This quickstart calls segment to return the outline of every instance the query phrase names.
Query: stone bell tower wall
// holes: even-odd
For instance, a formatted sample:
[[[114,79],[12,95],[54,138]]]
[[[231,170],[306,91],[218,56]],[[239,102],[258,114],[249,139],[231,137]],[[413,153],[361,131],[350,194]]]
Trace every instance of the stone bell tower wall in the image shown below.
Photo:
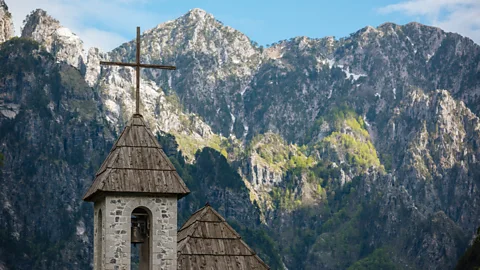
[[[100,269],[104,269],[104,266],[102,267],[104,261],[105,243],[105,236],[104,238],[105,232],[105,200],[101,200],[94,203],[94,262],[94,270]]]
[[[95,238],[94,243],[94,260],[95,270],[130,270],[131,254],[131,215],[133,210],[138,207],[144,208],[151,216],[150,239],[150,265],[152,270],[163,269],[177,269],[177,196],[158,197],[142,196],[131,196],[115,195],[113,196],[107,196],[103,199],[95,203],[94,209],[95,213],[95,227],[96,229],[98,224],[98,211],[101,210],[103,219],[103,230],[101,234],[95,229],[94,233]],[[103,267],[99,268],[97,265],[99,254],[103,254],[102,262]],[[97,241],[97,238],[103,234],[103,241]],[[103,252],[96,252],[101,248]]]

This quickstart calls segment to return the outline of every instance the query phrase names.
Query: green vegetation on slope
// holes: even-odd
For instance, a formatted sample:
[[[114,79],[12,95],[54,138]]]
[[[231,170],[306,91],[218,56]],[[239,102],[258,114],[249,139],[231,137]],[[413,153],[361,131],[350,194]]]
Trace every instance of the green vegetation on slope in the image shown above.
[[[257,160],[275,170],[280,171],[284,171],[296,168],[309,168],[315,164],[315,159],[311,156],[307,156],[307,146],[300,147],[295,144],[288,144],[280,135],[270,132],[267,133],[256,135],[248,145],[245,151],[247,156],[255,156]]]
[[[279,251],[275,243],[267,233],[267,229],[264,225],[260,224],[258,206],[251,204],[246,186],[239,174],[231,167],[224,155],[212,148],[205,147],[195,153],[195,162],[192,164],[186,163],[181,151],[178,151],[178,145],[173,135],[167,134],[157,134],[157,138],[179,174],[189,188],[191,193],[179,202],[178,223],[180,227],[190,216],[195,211],[202,207],[207,201],[218,211],[223,214],[230,224],[239,232],[246,243],[258,253],[262,260],[274,269],[283,269]],[[243,216],[235,211],[244,211]]]
[[[371,269],[382,270],[390,270],[401,269],[390,260],[389,255],[386,250],[381,248],[376,250],[366,257],[358,261],[349,267],[348,266],[348,270],[367,270]]]
[[[323,142],[327,148],[334,148],[337,153],[344,155],[345,161],[351,166],[359,169],[364,171],[370,167],[380,167],[380,161],[377,155],[376,149],[370,141],[364,142],[360,141],[350,134],[346,134],[338,132],[334,132],[326,138],[325,138]]]
[[[326,153],[330,160],[338,159],[341,163],[345,162],[346,167],[355,169],[359,173],[366,171],[368,168],[373,167],[384,169],[380,162],[376,149],[372,143],[364,121],[361,117],[357,115],[354,111],[345,106],[341,106],[331,110],[326,117],[334,131],[317,144],[315,148]]]

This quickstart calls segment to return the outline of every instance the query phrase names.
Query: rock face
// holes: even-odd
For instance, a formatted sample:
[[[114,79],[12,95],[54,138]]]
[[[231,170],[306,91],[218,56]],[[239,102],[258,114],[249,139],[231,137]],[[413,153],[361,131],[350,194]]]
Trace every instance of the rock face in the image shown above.
[[[84,48],[82,40],[68,28],[62,26],[59,21],[47,14],[47,12],[41,9],[37,9],[27,16],[21,37],[34,40],[39,43],[59,61],[64,62],[77,68],[83,75],[88,85],[92,87],[98,85],[100,78],[100,61],[104,60],[108,60],[108,55],[97,48]]]
[[[98,96],[91,88],[87,86],[78,70],[64,63],[57,63],[51,55],[40,48],[37,43],[21,39],[13,39],[2,44],[0,50],[1,60],[0,77],[4,79],[0,87],[0,106],[5,106],[0,115],[0,152],[4,158],[0,173],[0,227],[7,229],[0,231],[1,247],[0,258],[10,270],[13,264],[18,269],[88,268],[91,262],[74,258],[92,258],[91,241],[92,220],[91,208],[79,201],[79,197],[91,183],[92,176],[113,142],[114,138],[106,127],[106,123],[101,113]],[[61,252],[53,247],[62,245]]]
[[[95,203],[95,218],[99,227],[104,234],[102,240],[98,240],[96,247],[95,262],[97,269],[105,269],[119,267],[127,269],[131,268],[131,249],[129,243],[130,240],[128,232],[131,228],[130,217],[135,208],[140,207],[148,207],[151,211],[151,217],[152,222],[151,227],[151,251],[155,258],[151,266],[160,269],[167,267],[171,269],[177,269],[177,199],[175,196],[165,197],[148,197],[115,195],[106,197],[100,202]],[[108,252],[104,255],[100,252],[112,247],[112,251]],[[99,233],[100,229],[96,229],[95,238],[103,236]],[[98,221],[98,217],[102,217],[102,221]],[[99,256],[105,256],[104,258],[99,258]]]
[[[424,205],[427,209],[443,211],[465,230],[473,230],[475,225],[479,221],[470,219],[480,210],[478,204],[470,199],[471,195],[479,193],[478,182],[480,175],[478,168],[480,133],[480,119],[468,109],[463,102],[454,100],[447,90],[439,90],[426,94],[418,89],[408,94],[405,99],[405,103],[400,106],[398,115],[394,116],[387,125],[385,135],[389,137],[406,138],[405,143],[399,142],[394,146],[390,146],[390,151],[397,151],[403,149],[403,160],[398,160],[398,176],[404,179],[403,184],[411,194],[425,194],[414,198],[417,204]]]
[[[152,130],[171,133],[177,141],[163,144],[193,194],[179,201],[179,221],[210,200],[222,215],[245,229],[246,239],[260,239],[253,242],[276,268],[301,269],[362,267],[366,268],[451,269],[464,250],[480,223],[480,129],[479,125],[480,106],[480,47],[468,38],[416,23],[401,26],[389,23],[376,27],[366,27],[343,39],[295,37],[263,48],[238,31],[224,25],[203,10],[194,9],[178,19],[160,24],[142,34],[142,63],[177,65],[177,71],[142,70],[141,110]],[[31,49],[32,57],[8,69],[2,68],[0,127],[15,133],[0,132],[0,151],[5,157],[2,173],[4,215],[0,216],[0,225],[7,225],[10,239],[24,240],[34,236],[23,231],[25,222],[20,214],[27,204],[17,200],[22,183],[40,183],[49,189],[61,185],[66,192],[54,198],[76,214],[65,214],[65,234],[79,232],[68,245],[68,251],[54,257],[59,265],[66,265],[76,251],[88,253],[88,249],[77,249],[77,240],[90,243],[88,214],[70,199],[83,188],[90,171],[99,166],[99,157],[112,137],[109,132],[119,132],[133,111],[134,72],[128,68],[98,66],[100,60],[132,62],[135,56],[134,42],[128,42],[107,54],[91,48],[85,58],[81,43],[62,29],[59,23],[40,10],[29,15],[22,37],[35,39],[53,56],[28,43],[5,43],[0,51],[14,55],[20,47],[24,57]],[[44,225],[35,228],[43,233],[50,225],[39,213],[52,220],[62,211],[53,206],[39,212],[32,218]],[[31,78],[41,70],[31,68],[32,61],[59,78],[37,82]],[[37,262],[44,254],[30,257],[24,264],[27,268]],[[36,184],[26,189],[29,200],[34,200]],[[34,102],[27,97],[43,93],[47,95]],[[80,69],[74,76],[66,62]],[[84,153],[79,161],[72,153],[80,150]],[[0,265],[11,265],[1,255]],[[30,238],[41,244],[45,239]],[[15,145],[28,145],[30,151]],[[56,241],[60,236],[55,234],[49,237]],[[74,180],[62,181],[58,175]],[[20,174],[26,167],[29,175]],[[22,256],[12,252],[14,259]],[[50,151],[56,155],[44,157]],[[232,172],[230,165],[241,175]]]
[[[91,48],[88,50],[87,59],[87,63],[85,69],[85,80],[90,86],[94,87],[99,80],[99,78],[101,69],[100,65],[100,61],[107,58],[106,54],[102,53],[98,48]]]
[[[142,61],[152,63],[166,63],[178,65],[178,69],[174,72],[167,72],[152,70],[144,71],[145,76],[156,83],[160,87],[166,91],[173,91],[177,94],[187,110],[201,115],[213,129],[227,137],[239,125],[243,127],[241,123],[236,121],[243,112],[241,101],[247,87],[260,62],[260,55],[259,51],[246,36],[234,29],[223,25],[211,15],[200,9],[193,9],[183,16],[175,20],[161,24],[154,28],[145,32],[142,36]],[[120,61],[131,61],[135,58],[134,42],[129,42],[110,52],[111,60]]]
[[[427,213],[422,213],[410,194],[402,185],[398,185],[398,179],[389,175],[382,175],[370,170],[367,176],[360,180],[356,191],[349,194],[353,198],[343,199],[345,215],[342,224],[326,224],[329,228],[317,238],[308,255],[308,261],[305,265],[305,269],[316,269],[314,262],[318,263],[326,269],[334,269],[345,268],[349,263],[342,260],[346,256],[334,251],[342,241],[341,238],[346,236],[354,240],[363,237],[367,238],[367,244],[362,247],[354,245],[340,249],[348,252],[349,256],[358,256],[357,251],[376,250],[382,247],[386,249],[394,265],[389,268],[402,269],[436,269],[440,266],[448,269],[455,265],[455,262],[449,261],[447,257],[456,257],[467,241],[460,227],[453,222],[443,211],[435,211]],[[358,226],[358,231],[349,231],[348,226]],[[416,259],[411,262],[409,254],[416,254]],[[364,207],[369,204],[375,205],[375,209]],[[374,232],[367,227],[375,227]],[[439,231],[439,226],[446,229]],[[378,205],[375,201],[382,202]]]
[[[0,0],[0,43],[1,43],[13,37],[14,33],[14,29],[13,25],[12,16],[8,9],[7,5],[5,4],[4,0]]]
[[[60,22],[50,16],[44,10],[38,9],[27,16],[25,20],[25,24],[22,30],[21,37],[32,39],[44,46],[46,50],[56,57],[57,59],[75,67],[81,70],[85,70],[85,62],[86,58],[84,54],[83,41],[76,35],[67,28],[61,26]]]
[[[267,164],[263,164],[254,157],[249,157],[247,160],[247,164],[242,168],[246,168],[244,173],[251,184],[256,188],[268,188],[274,186],[282,181],[282,172],[269,167]]]

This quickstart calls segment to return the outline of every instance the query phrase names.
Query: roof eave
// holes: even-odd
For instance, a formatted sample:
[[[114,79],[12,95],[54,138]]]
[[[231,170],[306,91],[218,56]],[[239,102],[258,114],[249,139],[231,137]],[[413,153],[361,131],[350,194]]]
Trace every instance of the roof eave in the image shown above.
[[[187,189],[187,191],[182,193],[172,193],[150,192],[146,192],[124,191],[120,191],[122,192],[114,191],[104,191],[98,190],[90,194],[88,192],[83,198],[83,200],[89,202],[94,202],[99,200],[100,198],[111,195],[128,196],[130,195],[139,196],[158,197],[163,196],[161,197],[172,196],[177,196],[178,200],[190,194],[190,190]]]

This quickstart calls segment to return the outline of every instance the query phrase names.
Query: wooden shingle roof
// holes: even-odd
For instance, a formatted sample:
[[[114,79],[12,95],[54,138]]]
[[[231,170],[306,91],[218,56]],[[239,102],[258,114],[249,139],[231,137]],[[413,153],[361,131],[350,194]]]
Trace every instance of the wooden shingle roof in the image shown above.
[[[147,126],[143,118],[140,114],[134,114],[128,123],[100,168],[97,172],[95,180],[83,198],[86,201],[94,201],[97,195],[108,193],[133,193],[156,194],[174,194],[180,197],[187,195],[190,192],[161,148],[155,137]]]
[[[238,233],[230,226],[220,214],[207,204],[207,205],[192,215],[182,227],[177,234],[178,269],[228,269],[233,270],[262,269],[270,269],[242,239]]]

